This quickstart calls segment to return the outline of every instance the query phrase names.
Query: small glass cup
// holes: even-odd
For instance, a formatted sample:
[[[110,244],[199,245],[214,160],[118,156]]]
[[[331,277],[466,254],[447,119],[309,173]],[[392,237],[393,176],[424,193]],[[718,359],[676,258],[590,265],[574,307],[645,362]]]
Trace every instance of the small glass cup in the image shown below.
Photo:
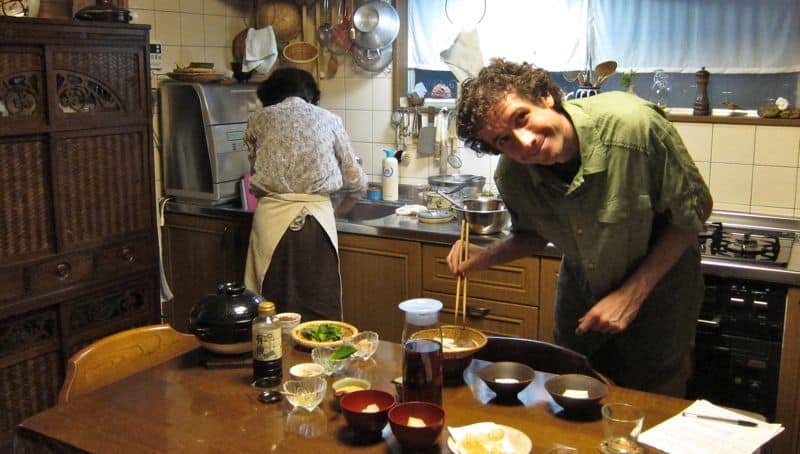
[[[313,377],[300,380],[290,380],[283,383],[282,392],[293,407],[300,407],[310,412],[314,410],[323,401],[327,388],[327,381],[321,377]]]
[[[354,357],[363,360],[369,360],[377,350],[379,345],[379,336],[377,332],[371,331],[362,331],[351,337],[344,339],[345,344],[353,346],[356,350],[352,355]]]
[[[328,376],[334,375],[344,370],[348,362],[348,358],[337,360],[330,358],[337,349],[330,347],[316,347],[312,350],[311,355],[313,362],[322,366],[325,375]]]
[[[601,410],[604,434],[605,437],[600,447],[600,451],[605,454],[633,454],[642,452],[640,445],[638,443],[638,437],[641,432],[643,427],[644,415],[641,409],[626,403],[610,403],[603,405]]]

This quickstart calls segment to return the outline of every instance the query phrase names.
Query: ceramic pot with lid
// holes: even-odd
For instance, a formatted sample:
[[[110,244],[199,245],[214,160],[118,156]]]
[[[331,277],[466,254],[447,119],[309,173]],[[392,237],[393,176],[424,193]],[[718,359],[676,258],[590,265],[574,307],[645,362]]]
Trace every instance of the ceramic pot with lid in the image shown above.
[[[251,351],[251,322],[258,312],[258,304],[264,300],[261,296],[246,289],[243,284],[235,282],[219,284],[216,294],[210,294],[197,303],[191,311],[189,321],[189,329],[198,339],[205,348],[215,353],[226,354],[239,354]]]
[[[380,49],[391,45],[398,35],[400,26],[400,22],[398,13],[389,3],[378,0],[373,0],[361,6],[353,13],[352,26],[354,33],[353,41],[359,47],[371,49]]]

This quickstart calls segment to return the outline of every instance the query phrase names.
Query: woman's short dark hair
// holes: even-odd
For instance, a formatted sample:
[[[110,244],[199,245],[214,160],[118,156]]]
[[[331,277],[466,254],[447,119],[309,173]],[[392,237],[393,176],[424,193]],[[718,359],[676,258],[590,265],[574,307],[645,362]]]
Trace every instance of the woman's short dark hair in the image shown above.
[[[312,74],[307,71],[295,68],[282,68],[274,70],[271,75],[258,86],[257,95],[264,106],[269,106],[279,103],[288,97],[300,97],[314,105],[318,104],[320,95],[320,91]]]
[[[553,97],[555,110],[561,110],[561,88],[553,82],[548,72],[527,63],[516,63],[507,61],[503,59],[494,59],[488,66],[481,69],[478,75],[463,82],[457,104],[457,132],[459,137],[473,142],[478,138],[480,130],[485,126],[485,122],[492,109],[509,93],[514,93],[523,98],[535,103],[539,102],[542,97],[549,94]],[[484,150],[488,152],[497,152],[492,150]]]

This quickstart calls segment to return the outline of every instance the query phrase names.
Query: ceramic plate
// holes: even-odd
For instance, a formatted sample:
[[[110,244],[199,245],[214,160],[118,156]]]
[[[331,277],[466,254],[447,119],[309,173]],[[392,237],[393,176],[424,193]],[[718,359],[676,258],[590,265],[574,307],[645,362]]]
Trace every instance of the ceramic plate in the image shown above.
[[[515,428],[503,425],[483,422],[466,426],[449,428],[472,434],[486,426],[491,425],[496,428],[504,429],[506,437],[512,449],[514,454],[529,454],[532,450],[533,445],[531,440],[526,434]],[[447,445],[451,452],[456,453],[458,452],[456,443],[452,436],[448,436]]]
[[[292,329],[292,337],[295,342],[300,345],[310,349],[321,346],[334,347],[342,345],[343,339],[358,333],[358,329],[354,326],[350,324],[333,320],[318,320],[301,323]],[[307,328],[315,328],[324,324],[337,326],[342,332],[342,339],[336,341],[324,342],[317,342],[303,337],[302,331]]]

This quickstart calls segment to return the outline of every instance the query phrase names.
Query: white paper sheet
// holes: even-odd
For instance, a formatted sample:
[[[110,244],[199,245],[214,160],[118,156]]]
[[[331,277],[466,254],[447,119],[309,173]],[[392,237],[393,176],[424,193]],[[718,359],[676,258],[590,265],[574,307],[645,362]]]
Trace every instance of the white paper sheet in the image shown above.
[[[741,426],[734,423],[701,419],[690,416],[682,416],[683,412],[642,433],[639,438],[640,442],[669,453],[694,454],[752,454],[761,446],[784,430],[782,425],[763,422],[715,405],[705,400],[697,400],[683,411],[703,415],[750,421],[757,423],[756,427]]]

